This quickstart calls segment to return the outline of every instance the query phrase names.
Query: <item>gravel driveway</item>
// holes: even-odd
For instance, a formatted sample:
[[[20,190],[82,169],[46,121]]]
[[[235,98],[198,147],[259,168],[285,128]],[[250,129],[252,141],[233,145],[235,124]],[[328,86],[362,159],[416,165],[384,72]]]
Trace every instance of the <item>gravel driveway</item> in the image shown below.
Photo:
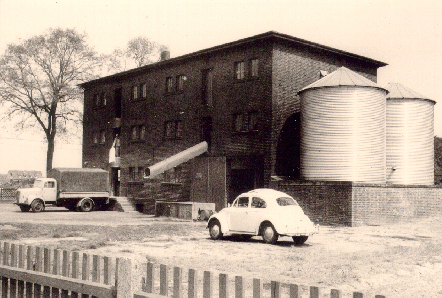
[[[345,292],[359,291],[369,295],[381,294],[390,297],[442,297],[442,222],[438,216],[404,224],[393,224],[382,226],[342,227],[322,226],[319,234],[312,236],[303,246],[294,246],[290,237],[282,237],[276,245],[268,245],[263,243],[260,237],[255,237],[248,241],[241,241],[230,238],[218,241],[211,240],[203,222],[192,222],[155,218],[141,214],[131,214],[120,212],[94,212],[88,213],[70,212],[60,208],[48,208],[46,212],[38,214],[19,212],[19,208],[11,204],[0,204],[0,225],[5,228],[11,226],[17,229],[29,229],[29,226],[39,225],[43,233],[30,236],[23,232],[22,237],[16,242],[70,248],[74,247],[90,253],[117,256],[129,256],[144,262],[148,260],[173,266],[218,272],[227,272],[231,275],[241,275],[247,278],[257,277],[266,280],[275,280],[303,285],[322,287],[326,289],[335,288]],[[59,234],[63,231],[54,228],[76,231],[78,237],[67,238],[51,235],[47,229]],[[86,241],[101,241],[101,245],[89,246],[81,244]],[[17,224],[28,224],[26,228]]]

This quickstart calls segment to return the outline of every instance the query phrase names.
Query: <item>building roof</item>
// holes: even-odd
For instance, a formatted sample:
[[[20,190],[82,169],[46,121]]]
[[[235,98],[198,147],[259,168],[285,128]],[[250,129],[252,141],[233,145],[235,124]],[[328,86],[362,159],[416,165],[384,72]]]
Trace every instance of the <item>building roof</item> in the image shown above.
[[[409,99],[426,100],[430,101],[434,103],[436,102],[432,100],[431,100],[424,96],[399,83],[394,82],[390,82],[384,87],[390,92],[387,96],[387,99]]]
[[[342,67],[331,73],[311,84],[302,89],[297,93],[300,93],[309,89],[312,89],[328,87],[349,86],[368,87],[372,87],[384,90],[388,92],[388,90],[384,89],[374,82],[351,70],[345,67]]]
[[[286,42],[293,46],[304,46],[355,59],[378,67],[382,67],[387,65],[386,63],[362,56],[337,49],[312,42],[284,34],[273,31],[269,32],[217,46],[209,48],[192,53],[162,61],[126,71],[117,73],[112,75],[79,84],[80,87],[85,88],[96,83],[102,83],[100,82],[110,81],[129,75],[138,73],[149,69],[183,61],[184,60],[225,50],[236,47],[242,46],[256,42],[265,42],[269,41],[278,42]]]

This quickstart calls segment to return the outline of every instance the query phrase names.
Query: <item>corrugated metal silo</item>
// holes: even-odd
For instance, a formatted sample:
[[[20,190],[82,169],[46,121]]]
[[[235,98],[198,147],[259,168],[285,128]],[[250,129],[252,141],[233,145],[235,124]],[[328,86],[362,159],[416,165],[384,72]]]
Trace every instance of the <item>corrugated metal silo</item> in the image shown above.
[[[336,71],[306,87],[299,92],[301,99],[301,175],[305,180],[350,181],[365,183],[386,183],[386,95],[388,91],[380,87],[375,83],[346,68],[342,67]]]
[[[435,102],[426,98],[410,89],[398,83],[389,83],[385,88],[390,91],[387,98],[387,182],[394,184],[417,185],[434,185],[434,106]]]

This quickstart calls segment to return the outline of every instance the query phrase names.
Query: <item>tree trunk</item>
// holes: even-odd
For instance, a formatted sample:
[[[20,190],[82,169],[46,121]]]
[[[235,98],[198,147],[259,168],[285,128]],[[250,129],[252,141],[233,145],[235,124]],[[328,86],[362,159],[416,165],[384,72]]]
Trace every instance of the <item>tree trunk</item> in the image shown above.
[[[47,137],[48,143],[47,152],[47,156],[46,171],[48,171],[52,169],[53,158],[54,154],[55,144],[54,140],[54,136],[49,136]]]

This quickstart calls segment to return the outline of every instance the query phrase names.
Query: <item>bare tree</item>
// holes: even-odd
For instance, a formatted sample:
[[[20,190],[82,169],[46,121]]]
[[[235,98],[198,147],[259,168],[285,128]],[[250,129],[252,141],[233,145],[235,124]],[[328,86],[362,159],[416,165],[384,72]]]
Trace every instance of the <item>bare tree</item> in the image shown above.
[[[76,84],[95,78],[96,68],[100,66],[102,60],[86,43],[86,34],[80,34],[72,29],[50,29],[46,34],[33,37],[17,45],[10,44],[0,60],[0,104],[4,105],[7,109],[6,117],[13,121],[22,129],[33,127],[36,123],[43,131],[47,141],[47,158],[46,169],[51,170],[57,133],[66,133],[70,125],[81,123],[82,91]]]
[[[145,37],[136,37],[129,41],[125,50],[119,49],[114,50],[112,54],[108,56],[108,70],[116,72],[123,71],[132,68],[139,67],[157,62],[160,60],[160,54],[162,51],[169,50],[166,46],[158,44],[157,42],[152,41]]]

